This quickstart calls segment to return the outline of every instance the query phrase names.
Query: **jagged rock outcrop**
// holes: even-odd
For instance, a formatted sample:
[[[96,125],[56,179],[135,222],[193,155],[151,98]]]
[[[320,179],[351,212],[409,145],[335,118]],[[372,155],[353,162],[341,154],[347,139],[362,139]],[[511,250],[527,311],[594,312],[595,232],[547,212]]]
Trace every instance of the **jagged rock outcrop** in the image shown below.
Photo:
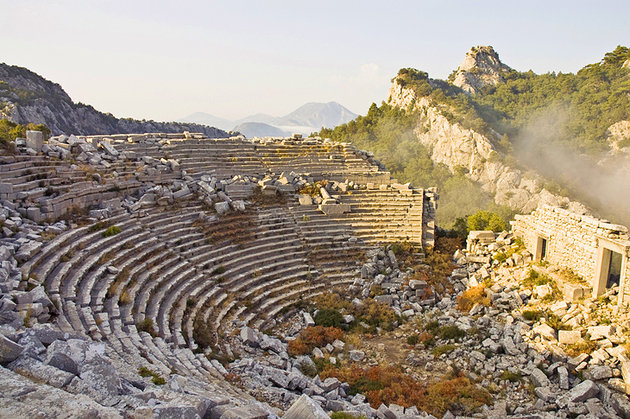
[[[498,53],[494,50],[492,46],[478,46],[472,48],[466,55],[464,60],[457,69],[453,82],[454,85],[459,87],[469,94],[474,94],[484,87],[490,85],[496,85],[504,81],[503,75],[513,70],[500,61]]]
[[[577,213],[586,213],[587,209],[583,205],[552,193],[544,188],[540,178],[529,173],[524,173],[503,163],[489,138],[482,134],[449,121],[428,97],[418,97],[412,88],[401,83],[395,78],[389,92],[388,104],[403,109],[411,109],[418,112],[419,117],[414,132],[420,142],[431,150],[431,157],[434,162],[445,164],[452,171],[459,167],[465,168],[470,179],[480,183],[485,191],[494,195],[496,203],[527,214],[541,204],[566,207]]]
[[[7,118],[14,122],[22,124],[31,123],[48,125],[53,135],[66,134],[75,134],[79,135],[150,132],[179,133],[183,131],[198,132],[214,138],[229,137],[225,131],[212,127],[191,123],[141,121],[129,118],[119,119],[108,113],[99,112],[91,106],[79,103],[74,103],[60,85],[52,82],[25,68],[0,63],[0,118]]]

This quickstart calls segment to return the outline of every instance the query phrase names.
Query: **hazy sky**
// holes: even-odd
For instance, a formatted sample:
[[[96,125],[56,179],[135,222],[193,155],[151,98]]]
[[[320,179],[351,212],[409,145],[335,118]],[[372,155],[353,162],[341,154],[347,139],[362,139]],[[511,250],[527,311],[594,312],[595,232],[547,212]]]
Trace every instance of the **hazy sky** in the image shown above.
[[[298,0],[284,1],[100,0],[0,0],[0,62],[26,67],[61,85],[73,99],[120,117],[173,120],[198,111],[233,119],[259,112],[280,116],[309,101],[336,101],[363,115],[371,103],[385,101],[390,81],[400,67],[414,67],[428,72],[432,77],[445,78],[462,60],[472,45],[494,45],[503,62],[519,70],[574,72],[586,64],[599,61],[605,52],[630,43],[630,1],[448,1]]]

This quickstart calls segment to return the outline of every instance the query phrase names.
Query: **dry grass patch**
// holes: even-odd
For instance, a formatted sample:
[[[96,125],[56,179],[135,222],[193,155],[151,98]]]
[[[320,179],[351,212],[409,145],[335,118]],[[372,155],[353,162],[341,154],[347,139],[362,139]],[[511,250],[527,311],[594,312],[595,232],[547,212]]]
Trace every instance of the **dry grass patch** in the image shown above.
[[[472,308],[476,304],[480,304],[487,307],[490,306],[491,301],[487,296],[485,292],[485,288],[481,285],[473,287],[463,292],[457,299],[457,305],[459,310],[464,313],[468,313]]]
[[[394,403],[405,407],[416,406],[420,409],[441,418],[448,409],[455,414],[466,414],[474,411],[482,406],[491,404],[492,398],[488,392],[472,383],[468,378],[461,376],[448,377],[428,383],[416,380],[411,376],[404,373],[400,367],[394,366],[363,368],[356,366],[327,369],[320,374],[322,380],[329,377],[335,377],[350,384],[349,394],[363,393],[372,407],[377,409],[382,403],[387,405]]]

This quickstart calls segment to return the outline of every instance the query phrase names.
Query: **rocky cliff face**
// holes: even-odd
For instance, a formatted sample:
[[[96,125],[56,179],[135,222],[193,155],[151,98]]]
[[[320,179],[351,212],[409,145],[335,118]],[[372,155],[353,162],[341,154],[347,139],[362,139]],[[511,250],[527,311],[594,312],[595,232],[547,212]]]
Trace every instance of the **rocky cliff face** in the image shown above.
[[[571,201],[567,198],[553,194],[542,186],[542,180],[536,176],[508,166],[504,163],[488,138],[480,133],[467,129],[456,123],[451,123],[427,97],[418,97],[412,88],[403,86],[396,77],[390,89],[388,103],[401,109],[411,109],[418,112],[419,117],[414,132],[421,143],[430,149],[432,160],[437,163],[443,163],[452,171],[459,167],[465,168],[470,179],[480,183],[485,191],[494,195],[496,203],[524,213],[530,212],[542,204],[565,207],[576,213],[586,213],[587,209],[582,204]]]
[[[45,124],[50,128],[53,135],[64,134],[75,134],[79,135],[152,132],[179,133],[185,131],[204,133],[207,137],[228,137],[225,131],[199,124],[189,123],[142,121],[131,119],[119,119],[110,114],[99,112],[90,106],[79,103],[74,103],[60,85],[45,79],[33,72],[25,68],[0,63],[0,118],[8,118],[14,122],[23,124],[28,123]]]
[[[612,153],[616,154],[623,151],[623,152],[630,153],[630,144],[626,144],[630,141],[630,121],[620,121],[608,127],[608,140]]]
[[[473,48],[467,53],[465,58],[456,71],[453,84],[461,88],[467,93],[474,94],[485,86],[492,85],[496,85],[504,81],[503,75],[513,70],[499,60],[499,56],[491,46],[478,46]]]

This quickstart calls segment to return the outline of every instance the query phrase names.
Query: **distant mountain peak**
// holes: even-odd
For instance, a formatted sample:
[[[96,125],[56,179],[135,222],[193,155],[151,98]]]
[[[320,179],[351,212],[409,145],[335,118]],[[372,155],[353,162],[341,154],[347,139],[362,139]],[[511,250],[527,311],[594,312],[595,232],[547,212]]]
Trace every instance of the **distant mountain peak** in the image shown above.
[[[477,46],[472,48],[467,53],[465,58],[456,71],[454,77],[453,84],[461,88],[466,92],[470,94],[474,94],[484,87],[490,85],[496,85],[504,81],[503,76],[513,69],[502,63],[497,53],[492,46]]]

